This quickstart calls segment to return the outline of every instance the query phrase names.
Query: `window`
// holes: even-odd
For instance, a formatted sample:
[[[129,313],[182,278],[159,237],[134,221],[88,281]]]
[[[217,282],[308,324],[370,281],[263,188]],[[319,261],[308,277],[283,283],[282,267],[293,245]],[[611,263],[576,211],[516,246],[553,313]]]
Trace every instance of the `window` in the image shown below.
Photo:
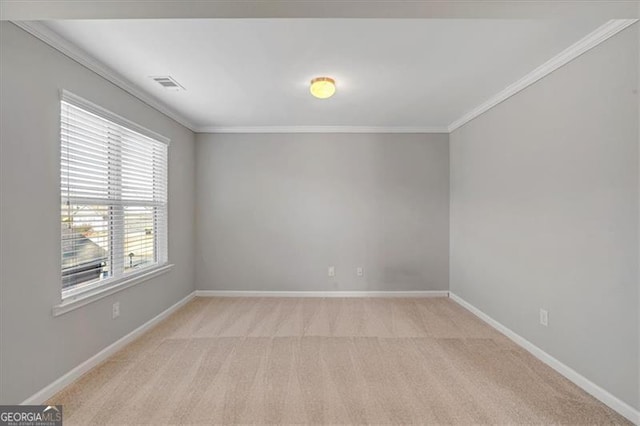
[[[62,293],[63,299],[103,286],[114,285],[167,263],[167,170],[168,140],[103,109],[64,90],[61,103],[61,230],[62,252]]]

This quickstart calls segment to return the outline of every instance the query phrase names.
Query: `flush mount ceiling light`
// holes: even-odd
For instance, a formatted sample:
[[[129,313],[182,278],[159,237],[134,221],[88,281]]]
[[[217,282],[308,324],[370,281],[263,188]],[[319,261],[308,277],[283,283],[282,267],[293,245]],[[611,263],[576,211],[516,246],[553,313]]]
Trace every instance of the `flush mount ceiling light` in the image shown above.
[[[336,92],[335,80],[331,78],[327,77],[318,77],[311,80],[310,91],[313,96],[320,99],[325,99],[330,97]]]

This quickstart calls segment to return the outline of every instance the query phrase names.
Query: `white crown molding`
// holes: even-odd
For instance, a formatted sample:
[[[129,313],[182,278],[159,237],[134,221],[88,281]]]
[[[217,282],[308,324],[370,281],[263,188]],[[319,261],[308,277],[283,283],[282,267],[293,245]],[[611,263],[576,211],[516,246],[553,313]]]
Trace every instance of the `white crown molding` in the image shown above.
[[[284,297],[288,298],[292,297],[301,298],[414,298],[437,297],[449,297],[449,291],[446,290],[442,291],[250,291],[206,290],[195,290],[195,297]]]
[[[198,133],[448,133],[447,127],[395,127],[391,126],[387,127],[367,126],[236,126],[231,126],[227,127],[202,127],[194,129]]]
[[[155,109],[197,133],[450,133],[558,69],[638,21],[638,19],[613,19],[603,25],[523,77],[445,127],[420,127],[334,126],[246,126],[198,127],[163,103],[148,95],[118,73],[63,38],[39,21],[11,21],[15,24],[77,62],[98,74]]]
[[[469,311],[504,335],[575,384],[632,422],[640,425],[640,412],[601,387],[574,370],[538,347],[485,313],[456,294],[449,292],[449,297],[454,301]]]
[[[186,118],[174,111],[166,105],[148,95],[117,72],[94,58],[89,54],[62,37],[41,22],[35,21],[12,21],[13,23],[62,53],[116,85],[160,112],[173,119],[184,126],[197,133],[448,133],[448,129],[444,127],[386,127],[364,126],[240,126],[218,127],[197,127]]]
[[[94,58],[90,55],[56,33],[41,22],[35,21],[11,21],[16,25],[85,67],[99,75],[158,111],[193,131],[195,127],[190,121],[170,108],[168,106],[145,93],[132,83],[115,71]]]
[[[507,87],[478,106],[451,123],[448,127],[448,133],[452,132],[497,105],[548,75],[584,53],[595,47],[616,34],[638,21],[638,19],[613,19],[603,25],[529,73],[522,78]]]

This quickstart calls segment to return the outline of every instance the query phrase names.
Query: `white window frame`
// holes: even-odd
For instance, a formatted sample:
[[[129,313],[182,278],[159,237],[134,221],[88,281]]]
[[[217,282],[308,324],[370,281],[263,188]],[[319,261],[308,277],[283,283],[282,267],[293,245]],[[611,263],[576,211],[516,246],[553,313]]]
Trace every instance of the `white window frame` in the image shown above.
[[[60,315],[124,289],[170,271],[175,266],[169,263],[168,240],[168,200],[167,209],[163,224],[159,224],[165,228],[164,237],[156,240],[156,255],[164,258],[159,258],[156,264],[134,271],[127,272],[119,271],[115,276],[79,287],[67,290],[62,290],[62,275],[59,280],[60,286],[61,302],[53,307],[53,316]],[[66,90],[61,90],[59,106],[64,102],[96,115],[115,124],[163,143],[167,145],[167,150],[170,143],[170,139],[130,121]],[[59,122],[62,126],[62,111],[60,111]],[[63,195],[61,191],[59,199],[62,203]],[[112,243],[112,247],[120,247],[117,243]],[[167,169],[169,153],[167,151]],[[118,266],[112,262],[112,268]],[[117,238],[119,233],[112,234]],[[114,256],[115,253],[110,252],[110,256]],[[62,274],[62,267],[60,267],[60,273]]]

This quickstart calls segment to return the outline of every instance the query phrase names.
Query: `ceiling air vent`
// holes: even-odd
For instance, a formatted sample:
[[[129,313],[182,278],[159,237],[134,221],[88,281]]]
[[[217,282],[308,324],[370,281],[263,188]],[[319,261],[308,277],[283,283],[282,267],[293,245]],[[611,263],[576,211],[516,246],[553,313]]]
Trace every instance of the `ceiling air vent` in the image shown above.
[[[153,77],[149,77],[152,79],[165,89],[170,90],[185,90],[183,86],[182,86],[178,83],[172,78],[168,76],[151,76]]]

